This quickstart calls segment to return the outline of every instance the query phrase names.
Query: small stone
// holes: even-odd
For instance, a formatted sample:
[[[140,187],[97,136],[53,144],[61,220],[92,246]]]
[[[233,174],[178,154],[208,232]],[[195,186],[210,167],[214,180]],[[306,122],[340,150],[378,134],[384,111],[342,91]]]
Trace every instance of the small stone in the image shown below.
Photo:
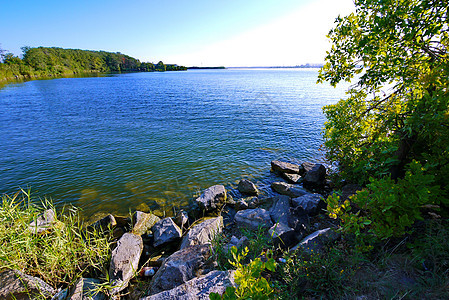
[[[272,224],[271,218],[269,212],[264,209],[260,208],[250,209],[240,211],[236,213],[235,218],[238,227],[245,227],[256,231],[259,227],[267,228],[271,227],[273,223]]]
[[[152,227],[152,230],[154,235],[154,239],[153,246],[157,247],[176,241],[181,238],[182,234],[181,230],[174,222],[171,218],[166,218],[159,221]]]
[[[243,194],[252,195],[256,195],[258,194],[258,190],[254,183],[246,179],[241,179],[238,185],[238,190]]]

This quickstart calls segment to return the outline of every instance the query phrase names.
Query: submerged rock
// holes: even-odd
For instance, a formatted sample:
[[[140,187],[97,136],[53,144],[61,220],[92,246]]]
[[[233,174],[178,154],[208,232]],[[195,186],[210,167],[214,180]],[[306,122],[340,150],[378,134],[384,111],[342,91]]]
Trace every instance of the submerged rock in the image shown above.
[[[154,238],[153,247],[157,247],[176,241],[181,238],[182,234],[181,230],[174,222],[171,218],[166,218],[159,221],[152,227]]]
[[[223,224],[223,217],[219,215],[219,217],[211,219],[206,220],[190,229],[188,233],[184,237],[181,244],[180,249],[183,249],[190,246],[210,243],[212,241],[216,234],[222,232]]]
[[[149,289],[150,295],[156,294],[179,286],[201,274],[206,274],[211,270],[212,262],[208,259],[211,257],[210,246],[211,245],[206,244],[202,245],[198,245],[187,247],[176,252],[167,258],[161,268],[157,271],[152,280]]]
[[[258,190],[255,184],[250,181],[246,179],[241,179],[238,185],[238,189],[242,194],[253,195],[258,195]]]
[[[27,275],[17,270],[7,270],[0,273],[0,299],[36,299],[38,295],[42,295],[45,297],[50,297],[56,293],[56,290],[42,280],[38,278]]]
[[[303,195],[307,192],[303,190],[297,186],[283,182],[273,182],[271,185],[272,189],[279,193],[280,194],[285,195],[291,197],[298,197]]]
[[[140,299],[143,300],[187,300],[200,299],[208,300],[211,293],[217,293],[223,295],[227,287],[235,286],[234,277],[234,271],[210,271],[207,275],[194,278],[186,282],[185,283],[170,290],[165,291],[146,297]]]
[[[244,210],[237,212],[234,218],[236,222],[238,227],[245,227],[253,230],[257,230],[260,227],[266,228],[270,228],[273,224],[271,220],[270,213],[264,209],[260,208],[250,209]]]
[[[130,233],[125,233],[117,243],[117,247],[112,252],[109,273],[110,282],[113,287],[111,290],[111,294],[117,294],[128,286],[129,281],[137,270],[139,261],[143,248],[143,242],[141,236]]]
[[[227,196],[225,187],[222,185],[214,185],[205,190],[204,191],[201,196],[196,199],[196,204],[197,202],[200,207],[200,208],[206,211],[212,211],[216,209],[218,209],[225,204],[226,198]]]

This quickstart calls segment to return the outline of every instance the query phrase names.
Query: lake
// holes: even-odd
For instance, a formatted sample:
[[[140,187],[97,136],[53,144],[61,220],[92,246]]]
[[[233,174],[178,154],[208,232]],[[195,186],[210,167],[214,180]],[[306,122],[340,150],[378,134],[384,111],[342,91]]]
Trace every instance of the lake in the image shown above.
[[[0,90],[0,193],[13,193],[22,188],[30,188],[34,196],[51,198],[56,205],[70,203],[81,207],[87,216],[100,211],[123,214],[136,209],[150,209],[170,215],[172,207],[186,207],[192,198],[211,185],[224,184],[231,190],[241,178],[252,179],[269,194],[270,160],[279,159],[295,162],[322,160],[323,153],[319,149],[323,141],[321,133],[325,119],[322,113],[322,106],[336,102],[345,95],[346,86],[333,88],[326,84],[316,84],[318,69],[228,69],[223,70],[190,70],[185,72],[139,73],[109,75],[94,77],[39,80],[7,85]]]

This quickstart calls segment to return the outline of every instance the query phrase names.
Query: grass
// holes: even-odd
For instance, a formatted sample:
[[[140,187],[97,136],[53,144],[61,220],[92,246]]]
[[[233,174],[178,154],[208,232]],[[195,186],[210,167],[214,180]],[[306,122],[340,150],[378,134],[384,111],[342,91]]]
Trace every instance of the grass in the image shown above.
[[[44,210],[50,208],[56,211],[50,202],[46,200],[36,203],[31,199],[30,193],[22,190],[14,195],[2,195],[0,209],[0,272],[7,269],[17,269],[29,275],[38,277],[55,288],[71,284],[81,277],[99,277],[106,272],[110,255],[110,242],[108,236],[101,232],[94,230],[87,232],[80,218],[79,210],[73,208],[65,209],[57,214],[54,226],[46,232],[38,234],[29,229],[29,224],[37,219]]]

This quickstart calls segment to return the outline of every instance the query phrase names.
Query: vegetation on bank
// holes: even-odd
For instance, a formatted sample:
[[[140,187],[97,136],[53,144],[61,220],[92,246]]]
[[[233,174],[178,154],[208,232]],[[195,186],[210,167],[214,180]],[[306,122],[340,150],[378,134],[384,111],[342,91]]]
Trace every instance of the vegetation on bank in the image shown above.
[[[4,50],[0,50],[0,80],[6,79],[40,77],[59,76],[80,73],[90,73],[95,72],[99,73],[112,72],[134,72],[173,71],[186,70],[186,67],[169,64],[165,64],[161,61],[156,64],[148,62],[141,62],[137,59],[118,52],[117,53],[101,51],[94,51],[74,49],[65,49],[54,47],[39,47],[35,48],[27,47],[22,47],[23,55],[22,59]]]

